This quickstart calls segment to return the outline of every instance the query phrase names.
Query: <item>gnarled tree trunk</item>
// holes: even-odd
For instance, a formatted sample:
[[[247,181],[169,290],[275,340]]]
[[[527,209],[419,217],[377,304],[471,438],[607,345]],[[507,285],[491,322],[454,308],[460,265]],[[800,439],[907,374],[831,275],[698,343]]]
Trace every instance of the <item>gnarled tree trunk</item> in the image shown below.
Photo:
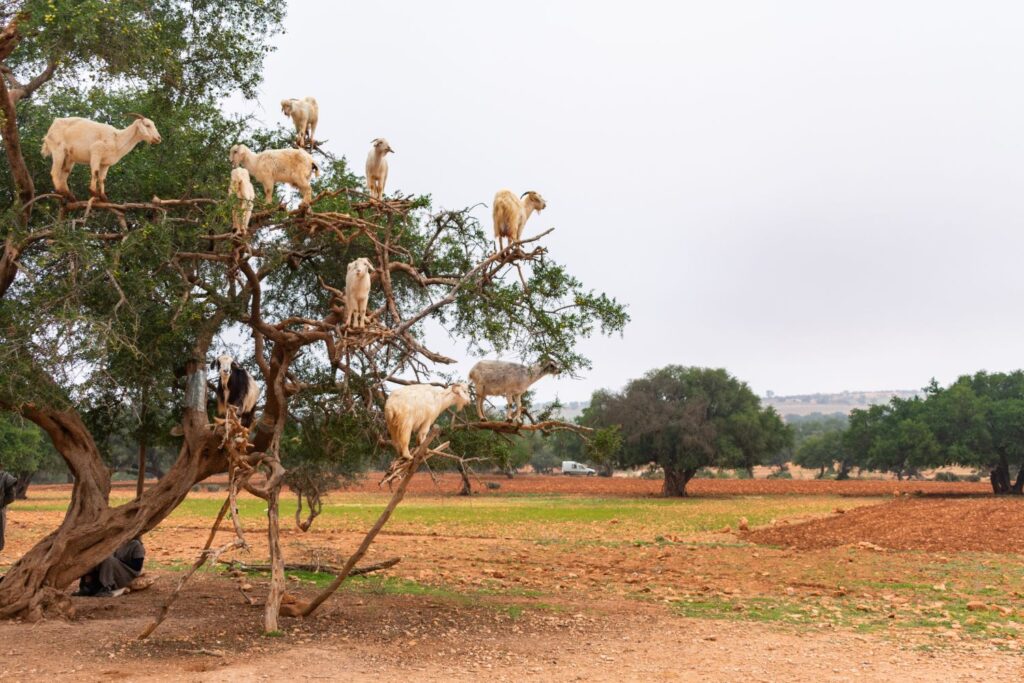
[[[31,549],[11,567],[0,586],[0,618],[21,617],[36,621],[49,606],[62,602],[65,587],[108,556],[123,543],[152,529],[177,507],[195,483],[227,468],[216,435],[209,429],[205,406],[200,410],[188,404],[184,418],[186,436],[179,459],[165,478],[137,499],[118,507],[109,507],[110,475],[86,426],[75,412],[46,410],[27,406],[21,409],[23,414],[46,431],[74,477],[71,501],[61,525]],[[205,383],[205,373],[198,369],[189,381]],[[205,405],[204,390],[200,395]]]
[[[695,475],[697,471],[696,469],[683,469],[679,470],[672,468],[664,468],[665,477],[663,482],[662,495],[666,497],[683,497],[687,496],[686,487],[688,483]]]
[[[1000,456],[999,461],[990,469],[990,480],[994,494],[1005,494],[1013,492],[1010,482],[1009,465],[1007,460],[1004,456]]]

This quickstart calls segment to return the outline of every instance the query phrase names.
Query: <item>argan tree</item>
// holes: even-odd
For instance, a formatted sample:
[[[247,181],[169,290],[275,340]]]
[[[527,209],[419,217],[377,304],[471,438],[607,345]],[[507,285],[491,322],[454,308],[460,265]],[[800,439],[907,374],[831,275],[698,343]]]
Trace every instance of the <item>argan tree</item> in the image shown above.
[[[240,140],[258,148],[289,145],[287,133],[251,130],[220,113],[216,99],[231,90],[253,95],[261,64],[284,11],[281,2],[49,2],[7,3],[0,40],[0,102],[7,159],[0,278],[0,408],[27,418],[45,431],[75,479],[63,523],[17,561],[0,584],[0,616],[37,618],[48,608],[61,609],[66,586],[126,540],[155,528],[184,499],[194,484],[215,473],[229,472],[232,497],[243,488],[266,499],[274,579],[266,602],[265,629],[276,630],[283,583],[277,512],[283,485],[297,491],[313,513],[299,525],[309,528],[324,490],[344,475],[353,458],[368,458],[387,445],[380,412],[391,385],[454,378],[453,359],[433,350],[423,331],[428,320],[437,321],[474,351],[551,357],[570,373],[589,365],[574,347],[579,336],[621,331],[628,317],[615,300],[585,288],[543,248],[544,231],[496,254],[486,234],[467,211],[433,211],[426,196],[370,200],[343,160],[318,151],[323,172],[310,205],[257,205],[247,236],[231,235],[227,148]],[[129,110],[151,117],[164,137],[161,146],[139,147],[111,169],[106,184],[112,203],[63,200],[49,193],[48,165],[34,152],[53,117],[78,114],[124,127]],[[170,415],[177,426],[178,458],[158,482],[124,505],[110,505],[110,474],[95,432],[104,430],[105,406],[129,406],[139,415]],[[257,422],[249,433],[232,420],[212,420],[206,365],[228,346],[265,388]],[[362,330],[346,328],[343,296],[345,265],[361,255],[375,262],[370,324]],[[519,425],[462,422],[457,429],[538,430],[558,428],[553,422]],[[84,197],[87,171],[72,175],[72,190]],[[138,418],[137,429],[164,429],[165,420]],[[400,491],[415,468],[400,471]],[[417,450],[417,463],[428,455],[426,446]]]
[[[593,395],[587,421],[596,426],[610,427],[618,424],[621,431],[620,463],[629,466],[658,465],[664,472],[663,496],[685,496],[687,485],[701,467],[750,467],[791,442],[791,433],[772,408],[761,408],[759,399],[746,384],[729,375],[725,370],[671,365],[647,373],[644,377],[630,381],[621,392],[598,391]],[[613,432],[607,440],[619,439]]]

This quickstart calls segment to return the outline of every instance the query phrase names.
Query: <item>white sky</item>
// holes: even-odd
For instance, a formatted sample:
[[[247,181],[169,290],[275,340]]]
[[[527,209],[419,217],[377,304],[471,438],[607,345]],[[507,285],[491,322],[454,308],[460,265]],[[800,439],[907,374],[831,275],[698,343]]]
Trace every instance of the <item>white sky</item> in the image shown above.
[[[633,319],[622,338],[590,340],[581,347],[595,364],[584,379],[545,379],[535,387],[539,399],[583,400],[597,387],[617,388],[649,369],[670,363],[726,367],[760,394],[921,387],[933,376],[943,382],[975,370],[1020,368],[1024,333],[1020,267],[1024,238],[1024,6],[1008,2],[515,2],[413,2],[361,3],[291,0],[286,33],[267,62],[260,102],[247,108],[267,123],[284,122],[277,101],[314,94],[322,107],[318,137],[361,170],[372,137],[386,136],[394,148],[388,191],[430,192],[438,209],[488,203],[498,188],[541,191],[550,207],[527,224],[527,235],[554,226],[549,252],[588,285],[626,302]],[[478,213],[489,230],[489,210]],[[433,345],[454,352],[444,339]]]

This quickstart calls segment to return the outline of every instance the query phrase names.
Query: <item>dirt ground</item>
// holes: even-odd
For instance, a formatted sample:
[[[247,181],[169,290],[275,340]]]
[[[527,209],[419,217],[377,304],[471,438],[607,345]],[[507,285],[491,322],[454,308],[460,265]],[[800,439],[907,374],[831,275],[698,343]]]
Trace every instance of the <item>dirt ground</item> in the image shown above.
[[[990,495],[992,490],[988,482],[954,482],[880,479],[815,480],[779,479],[693,479],[687,486],[688,493],[694,497],[751,495],[831,495],[854,496],[891,496],[895,494],[926,495]],[[629,497],[660,497],[662,481],[635,477],[579,477],[556,475],[547,476],[525,475],[510,479],[500,475],[473,476],[474,496],[502,496],[512,494],[542,494]],[[409,496],[434,496],[457,493],[461,487],[461,479],[455,473],[437,473],[433,479],[422,473],[412,481],[408,491]],[[378,484],[382,474],[370,472],[367,477],[350,488],[349,492],[381,493]],[[135,485],[135,481],[115,483],[115,490],[133,493]],[[225,477],[213,477],[201,486],[224,486],[226,481]],[[63,486],[44,486],[33,487],[35,491],[64,490]]]
[[[888,549],[943,551],[967,551],[1017,553],[1024,551],[1024,499],[988,497],[982,498],[903,498],[890,504],[852,509],[843,515],[833,516],[797,525],[776,526],[757,530],[743,536],[748,540],[761,544],[782,545],[802,549],[827,548],[867,541]]]
[[[0,680],[273,680],[279,679],[369,681],[529,680],[838,681],[1020,681],[1024,675],[1024,570],[1017,525],[1024,501],[987,497],[977,485],[914,483],[901,487],[909,496],[892,497],[892,482],[818,482],[707,480],[706,498],[666,502],[647,498],[658,481],[552,478],[496,479],[503,488],[467,500],[442,492],[457,489],[455,479],[442,479],[440,491],[422,475],[411,498],[371,550],[366,563],[399,556],[402,562],[384,574],[353,580],[311,620],[285,619],[280,637],[262,636],[260,608],[247,605],[240,588],[259,601],[266,589],[265,574],[234,577],[222,569],[197,574],[163,626],[145,643],[134,640],[201,546],[221,492],[200,492],[147,538],[153,588],[116,599],[73,598],[77,614],[36,624],[0,623]],[[334,495],[312,531],[282,530],[287,560],[339,563],[357,544],[367,523],[386,498],[371,480],[357,490]],[[59,522],[68,489],[41,487],[11,510],[10,545],[0,558],[0,569]],[[235,556],[245,562],[262,562],[266,551],[256,507],[246,519],[253,552]],[[310,597],[329,576],[293,572],[288,581],[293,595]],[[740,531],[741,518],[750,519],[751,532]]]

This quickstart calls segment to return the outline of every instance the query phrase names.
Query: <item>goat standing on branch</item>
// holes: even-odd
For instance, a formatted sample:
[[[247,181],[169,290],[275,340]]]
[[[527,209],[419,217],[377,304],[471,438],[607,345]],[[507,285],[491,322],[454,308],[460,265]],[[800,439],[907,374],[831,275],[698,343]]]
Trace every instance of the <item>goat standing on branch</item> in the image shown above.
[[[247,232],[254,205],[255,193],[248,170],[240,167],[232,169],[228,195],[233,201],[232,214],[232,223],[235,236],[244,236]]]
[[[422,444],[434,423],[443,412],[454,405],[458,412],[470,401],[468,386],[464,383],[458,383],[445,388],[429,385],[417,384],[398,387],[391,393],[386,402],[384,412],[385,418],[392,443],[397,455],[404,460],[411,459],[410,441],[413,431],[417,432],[418,445]]]
[[[375,270],[368,258],[360,257],[349,263],[347,269],[345,293],[346,323],[347,327],[359,329],[366,326],[366,312],[371,284],[371,275]]]
[[[532,191],[527,191],[518,198],[509,190],[501,190],[496,193],[493,202],[492,213],[495,240],[499,251],[503,250],[503,238],[510,244],[520,241],[525,224],[534,211],[540,212],[546,208],[546,203],[539,193]]]
[[[211,370],[218,370],[217,399],[217,415],[223,418],[226,414],[228,404],[235,407],[241,424],[246,427],[250,427],[253,421],[253,416],[256,404],[260,394],[260,390],[253,377],[229,355],[224,354],[217,357],[211,364]]]
[[[370,196],[378,200],[382,200],[388,175],[388,163],[385,157],[389,153],[395,152],[384,138],[378,138],[372,141],[372,146],[366,161],[366,181]]]
[[[109,168],[130,152],[138,143],[144,141],[150,144],[159,144],[162,139],[153,122],[140,114],[132,113],[135,121],[124,129],[117,129],[109,125],[78,117],[60,118],[55,119],[44,137],[41,152],[43,157],[52,157],[51,175],[55,191],[74,201],[74,197],[67,184],[67,179],[76,163],[89,164],[91,170],[90,195],[106,201],[105,180]]]
[[[304,203],[309,204],[312,198],[310,180],[314,172],[318,174],[320,170],[310,154],[303,150],[295,149],[277,149],[254,153],[245,144],[238,144],[231,147],[229,157],[233,168],[244,167],[252,177],[264,187],[266,203],[272,203],[275,183],[289,183],[300,191]]]
[[[486,396],[505,396],[508,403],[507,421],[512,421],[520,418],[522,413],[522,394],[526,392],[531,385],[546,375],[558,375],[561,369],[552,361],[543,361],[529,366],[508,362],[483,360],[474,365],[468,376],[475,387],[477,412],[481,421],[487,421],[483,408],[483,402]]]
[[[315,143],[315,136],[318,120],[319,110],[317,100],[312,97],[306,97],[299,99],[292,98],[281,101],[282,113],[291,118],[295,126],[297,134],[296,143],[299,148],[312,147]]]

